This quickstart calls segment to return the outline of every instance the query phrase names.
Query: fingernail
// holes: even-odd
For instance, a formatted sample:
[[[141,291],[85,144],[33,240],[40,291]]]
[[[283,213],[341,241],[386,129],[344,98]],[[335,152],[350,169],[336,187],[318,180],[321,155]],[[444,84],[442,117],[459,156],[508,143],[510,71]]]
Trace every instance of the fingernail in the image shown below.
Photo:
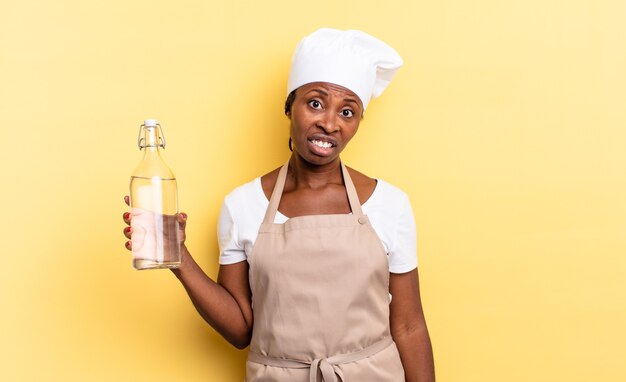
[[[131,213],[128,212],[124,213],[124,219],[129,219],[130,214]]]

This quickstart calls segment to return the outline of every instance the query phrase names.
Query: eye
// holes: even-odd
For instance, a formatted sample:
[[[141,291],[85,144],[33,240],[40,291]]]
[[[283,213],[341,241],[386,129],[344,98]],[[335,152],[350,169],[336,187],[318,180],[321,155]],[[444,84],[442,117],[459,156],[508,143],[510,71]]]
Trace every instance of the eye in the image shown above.
[[[314,99],[314,100],[309,101],[308,105],[315,109],[321,109],[322,107],[322,103],[317,100]]]
[[[341,114],[343,117],[350,118],[354,116],[354,112],[350,109],[343,109],[341,112]]]

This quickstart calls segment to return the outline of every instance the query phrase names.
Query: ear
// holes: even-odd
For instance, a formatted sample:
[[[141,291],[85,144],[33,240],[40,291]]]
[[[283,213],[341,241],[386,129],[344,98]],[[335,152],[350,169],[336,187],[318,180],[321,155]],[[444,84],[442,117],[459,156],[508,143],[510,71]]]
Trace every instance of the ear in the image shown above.
[[[286,111],[285,114],[288,118],[289,119],[291,119],[291,111]]]

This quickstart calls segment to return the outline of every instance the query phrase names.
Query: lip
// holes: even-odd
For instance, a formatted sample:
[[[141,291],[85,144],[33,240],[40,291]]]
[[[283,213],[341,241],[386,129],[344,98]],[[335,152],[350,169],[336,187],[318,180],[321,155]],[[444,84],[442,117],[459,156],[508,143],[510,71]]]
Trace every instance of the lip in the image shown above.
[[[310,143],[314,140],[330,143],[332,147],[333,148],[337,146],[337,140],[329,136],[321,134],[316,134],[311,136],[310,135],[307,139]]]
[[[319,156],[324,157],[331,156],[337,145],[336,140],[330,137],[322,135],[315,135],[311,136],[307,139],[309,145],[308,145],[310,149],[313,154]],[[325,148],[317,145],[312,142],[314,141],[318,141],[330,143],[332,147]]]

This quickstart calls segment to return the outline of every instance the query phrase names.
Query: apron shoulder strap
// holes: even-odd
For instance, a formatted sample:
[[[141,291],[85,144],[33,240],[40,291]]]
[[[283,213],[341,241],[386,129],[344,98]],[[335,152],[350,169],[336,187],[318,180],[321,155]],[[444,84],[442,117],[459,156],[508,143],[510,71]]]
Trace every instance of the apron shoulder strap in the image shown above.
[[[363,214],[357,192],[349,174],[346,166],[341,161],[341,165],[344,182],[346,189],[352,213],[357,216],[362,216]]]
[[[286,179],[289,161],[280,169],[270,200],[268,208],[267,208],[263,223],[273,223],[276,215],[283,191]]]

